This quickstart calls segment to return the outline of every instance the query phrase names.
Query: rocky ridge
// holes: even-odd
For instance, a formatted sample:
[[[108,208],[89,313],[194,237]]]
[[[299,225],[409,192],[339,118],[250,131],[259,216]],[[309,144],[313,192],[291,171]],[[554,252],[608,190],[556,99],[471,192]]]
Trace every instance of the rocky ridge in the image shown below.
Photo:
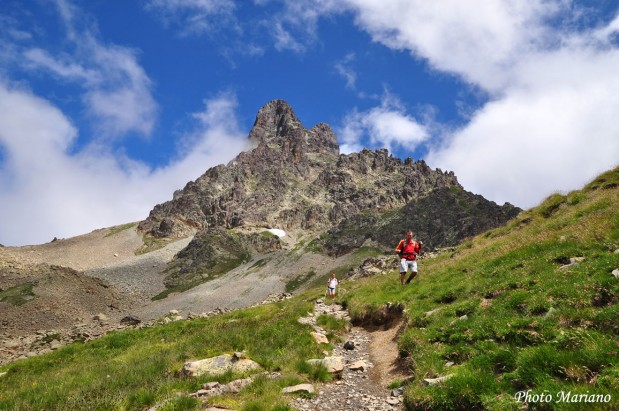
[[[418,198],[438,188],[462,188],[453,173],[430,169],[423,161],[414,162],[410,158],[404,161],[389,155],[388,150],[366,151],[340,156],[335,134],[328,125],[321,123],[308,130],[300,122],[286,101],[276,100],[268,103],[259,112],[248,138],[254,149],[240,154],[227,165],[219,165],[208,170],[200,177],[175,193],[172,200],[156,206],[145,221],[139,225],[140,230],[156,237],[182,237],[210,227],[233,228],[243,226],[274,227],[286,230],[322,230],[364,210],[385,210],[403,206],[412,199]]]
[[[167,277],[164,284],[169,287],[175,287],[198,282],[205,279],[224,274],[243,263],[250,260],[252,256],[281,250],[282,247],[278,237],[267,232],[244,235],[237,233],[230,233],[220,227],[209,230],[204,230],[197,234],[185,248],[178,253],[167,269]]]
[[[277,100],[268,103],[260,110],[248,137],[253,149],[242,153],[226,165],[220,165],[207,170],[201,177],[175,192],[172,200],[154,207],[147,219],[139,224],[138,230],[148,236],[168,239],[196,235],[187,250],[180,252],[167,271],[166,286],[171,290],[186,289],[218,276],[259,254],[266,254],[279,249],[295,249],[302,244],[286,244],[273,240],[267,244],[256,242],[256,231],[277,228],[312,245],[308,251],[337,258],[367,245],[389,254],[406,229],[413,229],[428,249],[454,245],[465,238],[501,225],[521,211],[508,203],[501,206],[464,190],[453,173],[433,170],[422,161],[415,162],[410,158],[403,161],[390,155],[387,150],[364,151],[341,156],[335,135],[328,125],[321,123],[309,129],[305,128],[285,101]]]

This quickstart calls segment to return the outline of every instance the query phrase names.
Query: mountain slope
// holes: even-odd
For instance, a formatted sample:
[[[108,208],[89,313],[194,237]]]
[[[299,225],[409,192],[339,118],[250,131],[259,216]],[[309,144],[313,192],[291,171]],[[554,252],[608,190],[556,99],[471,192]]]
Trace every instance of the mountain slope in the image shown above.
[[[460,244],[454,251],[420,261],[420,275],[408,286],[400,286],[396,270],[358,281],[344,281],[339,300],[346,304],[356,323],[376,326],[400,319],[405,321],[398,342],[401,354],[406,360],[412,379],[391,384],[403,386],[407,409],[414,410],[616,410],[619,406],[619,281],[614,270],[619,270],[619,168],[606,173],[580,191],[551,196],[538,207],[524,212],[505,226],[485,232]],[[304,382],[319,382],[325,375],[306,366],[304,361],[332,348],[317,344],[310,336],[313,327],[297,322],[311,310],[310,301],[323,296],[323,286],[290,300],[205,319],[178,322],[146,329],[117,332],[93,342],[66,347],[53,353],[0,367],[0,409],[145,409],[160,403],[166,409],[197,409],[198,401],[175,393],[194,392],[206,381],[227,382],[238,376],[182,378],[175,375],[185,361],[243,350],[269,371],[280,371],[281,379],[258,379],[240,392],[212,397],[209,403],[241,410],[290,410],[290,397],[280,393],[283,387]],[[449,377],[438,385],[424,385],[425,378]],[[526,400],[526,390],[538,401]]]
[[[260,109],[248,139],[255,147],[252,151],[242,153],[227,165],[221,165],[210,169],[199,178],[174,194],[173,200],[156,206],[140,227],[142,231],[156,237],[179,237],[210,227],[234,228],[242,226],[275,227],[287,230],[305,230],[320,231],[364,210],[387,210],[401,207],[411,200],[419,198],[439,188],[462,188],[453,173],[430,169],[423,161],[413,162],[411,158],[403,162],[389,155],[387,150],[367,151],[340,156],[335,136],[327,124],[320,124],[308,130],[302,125],[286,102],[276,99]]]
[[[619,237],[619,167],[601,176],[580,191],[550,196],[537,208],[524,212],[505,226],[491,230],[458,246],[456,251],[420,262],[420,274],[409,287],[401,287],[394,278],[377,277],[365,283],[349,284],[350,291],[344,299],[355,320],[365,324],[385,317],[384,306],[398,307],[408,325],[399,339],[400,351],[405,354],[414,379],[404,388],[409,409],[449,410],[465,409],[518,410],[527,402],[530,408],[547,410],[617,409],[619,403]],[[547,403],[518,400],[517,393],[526,393],[528,389],[534,394],[550,393],[552,400]],[[423,385],[424,379],[451,375],[443,384],[428,387]],[[588,403],[580,396],[573,402],[565,400],[570,392],[573,400],[575,395],[596,394],[598,403]]]
[[[454,173],[430,169],[423,161],[401,160],[389,155],[387,149],[340,155],[335,136],[328,125],[322,123],[309,129],[304,128],[286,101],[276,100],[265,105],[258,113],[248,138],[254,149],[242,153],[229,163],[209,169],[200,177],[175,193],[171,201],[155,206],[146,220],[140,223],[139,228],[150,239],[168,240],[218,228],[234,230],[234,236],[241,237],[248,232],[264,231],[268,228],[283,229],[299,243],[283,243],[280,248],[287,250],[303,247],[299,242],[312,243],[312,247],[303,251],[339,256],[355,251],[369,239],[378,250],[392,249],[405,230],[411,228],[421,234],[429,248],[453,245],[464,238],[503,224],[521,210],[509,204],[501,206],[463,190]],[[199,256],[201,269],[196,272],[196,256],[185,253],[172,263],[167,283],[171,290],[184,289],[221,275],[207,268],[225,266],[214,253]],[[225,259],[239,264],[256,256],[240,246],[236,251],[223,244],[213,244],[219,240],[226,242],[222,235],[199,234],[190,245],[198,250],[216,246],[230,249]],[[313,270],[318,277],[327,273]],[[283,276],[286,281],[290,279],[286,274],[274,273]],[[292,259],[299,253],[291,253]]]

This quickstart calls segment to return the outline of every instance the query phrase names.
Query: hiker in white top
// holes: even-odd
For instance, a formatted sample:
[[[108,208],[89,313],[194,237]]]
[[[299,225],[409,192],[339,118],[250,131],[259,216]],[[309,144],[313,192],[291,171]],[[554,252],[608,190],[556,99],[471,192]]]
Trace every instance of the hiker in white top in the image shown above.
[[[328,294],[331,298],[335,296],[335,290],[339,282],[336,277],[336,273],[331,273],[331,278],[327,280],[328,288]]]

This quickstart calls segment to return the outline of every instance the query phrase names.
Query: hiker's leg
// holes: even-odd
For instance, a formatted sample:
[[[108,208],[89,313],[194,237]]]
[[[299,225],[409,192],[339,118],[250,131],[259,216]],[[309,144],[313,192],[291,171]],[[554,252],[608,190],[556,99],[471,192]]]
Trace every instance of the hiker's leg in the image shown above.
[[[411,273],[409,277],[406,281],[406,284],[409,284],[413,278],[417,275],[417,265],[416,261],[409,261],[408,263],[409,267],[410,265]]]
[[[401,283],[403,286],[405,283],[405,279],[407,271],[407,264],[406,259],[401,259],[400,263],[400,267]]]

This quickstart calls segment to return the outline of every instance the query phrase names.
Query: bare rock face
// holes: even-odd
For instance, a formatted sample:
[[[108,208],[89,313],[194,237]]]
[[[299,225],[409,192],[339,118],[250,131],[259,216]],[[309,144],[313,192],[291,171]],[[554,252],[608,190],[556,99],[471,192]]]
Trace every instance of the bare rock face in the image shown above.
[[[257,146],[269,147],[282,154],[279,158],[287,162],[297,163],[303,161],[307,153],[314,153],[337,156],[339,152],[336,136],[328,125],[321,123],[308,130],[299,121],[288,103],[282,100],[275,100],[266,104],[258,113],[253,127],[249,134],[250,141]]]
[[[436,188],[425,195],[412,199],[402,207],[384,211],[380,210],[373,213],[354,214],[342,219],[339,223],[328,230],[322,238],[323,249],[326,254],[337,256],[343,255],[360,247],[369,240],[387,252],[391,252],[396,246],[399,240],[404,238],[404,230],[412,229],[416,239],[423,241],[425,250],[457,245],[462,239],[474,236],[480,233],[504,224],[519,213],[520,209],[508,203],[500,206],[479,196],[455,187],[447,188]]]
[[[404,206],[407,202],[439,188],[460,187],[454,174],[431,169],[422,161],[415,163],[410,159],[403,162],[389,155],[388,150],[366,151],[340,156],[335,134],[328,125],[321,123],[308,130],[299,121],[291,108],[284,100],[269,101],[259,112],[248,137],[254,149],[240,154],[227,165],[213,167],[195,181],[188,183],[185,188],[174,193],[173,200],[156,206],[138,229],[155,237],[183,237],[211,227],[233,228],[246,225],[277,227],[284,229],[299,229],[320,231],[364,210],[391,209]]]

